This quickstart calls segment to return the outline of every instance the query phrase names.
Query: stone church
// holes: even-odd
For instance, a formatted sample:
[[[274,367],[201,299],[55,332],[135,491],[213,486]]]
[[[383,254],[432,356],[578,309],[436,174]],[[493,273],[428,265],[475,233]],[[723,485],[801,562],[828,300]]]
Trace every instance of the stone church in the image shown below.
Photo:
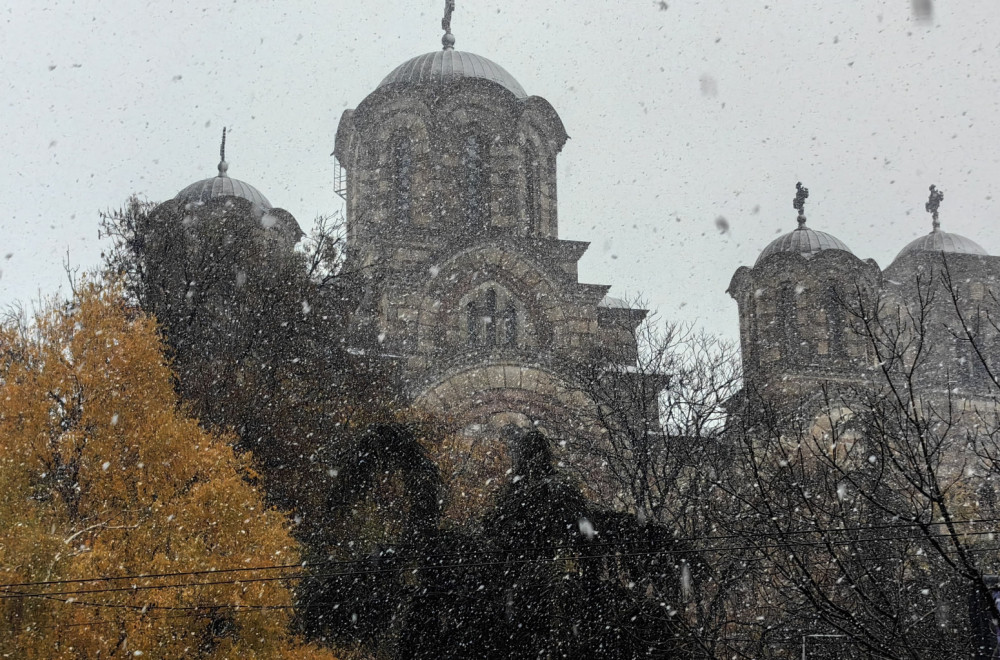
[[[925,209],[933,215],[932,231],[902,247],[893,262],[882,270],[874,260],[857,257],[839,238],[807,226],[803,205],[809,192],[799,184],[794,206],[799,211],[797,228],[766,245],[752,267],[739,267],[727,291],[738,303],[745,389],[788,409],[821,408],[821,396],[863,388],[882,377],[882,366],[913,371],[912,386],[923,397],[941,398],[948,396],[967,410],[978,405],[992,405],[998,389],[989,374],[1000,365],[996,322],[1000,319],[1000,305],[990,292],[1000,295],[1000,258],[991,256],[972,239],[940,229],[939,208],[944,195],[933,186]]]
[[[557,111],[542,97],[529,95],[511,74],[485,57],[457,50],[446,18],[443,49],[415,57],[393,69],[356,109],[344,111],[336,134],[335,155],[344,172],[343,190],[347,205],[348,270],[367,273],[360,319],[376,325],[384,351],[400,357],[406,388],[420,406],[453,420],[470,431],[559,420],[586,402],[571,384],[570,367],[597,346],[633,342],[631,331],[645,315],[607,296],[610,286],[580,283],[577,264],[589,244],[559,238],[556,160],[568,137]],[[630,355],[628,346],[613,354]]]
[[[448,8],[442,49],[412,58],[393,69],[355,109],[345,111],[336,132],[337,192],[346,200],[346,271],[360,276],[362,292],[354,323],[370,328],[380,343],[380,352],[396,365],[405,391],[417,405],[470,434],[493,434],[509,426],[550,425],[557,429],[591,401],[573,383],[573,368],[603,346],[604,358],[627,362],[637,354],[633,331],[647,313],[608,296],[609,286],[580,283],[577,265],[589,243],[559,239],[556,160],[568,137],[557,111],[542,97],[529,95],[510,73],[485,57],[455,49]],[[218,176],[191,185],[176,196],[180,202],[205,202],[224,195],[244,198],[273,233],[297,237],[300,228],[286,211],[275,209],[255,187],[229,177],[224,153]]]
[[[613,368],[626,372],[638,353],[633,332],[647,313],[608,296],[609,286],[579,282],[578,263],[589,243],[559,239],[556,159],[569,137],[557,112],[543,97],[529,95],[511,73],[483,56],[456,50],[448,5],[441,49],[415,57],[394,68],[355,109],[344,111],[335,135],[336,191],[346,200],[346,270],[359,276],[361,293],[353,321],[379,338],[380,352],[396,365],[406,393],[420,406],[473,435],[537,423],[559,429],[592,403],[574,381],[574,368],[598,354]],[[869,383],[879,362],[846,302],[851,300],[925,321],[922,381],[927,392],[957,391],[967,402],[988,396],[993,386],[987,366],[1000,365],[994,321],[1000,313],[990,291],[999,291],[1000,262],[970,239],[940,230],[938,213],[942,193],[933,188],[927,207],[934,217],[932,232],[905,246],[884,271],[873,260],[859,258],[840,239],[807,226],[804,205],[809,191],[797,185],[798,228],[767,244],[753,266],[738,268],[727,291],[738,302],[745,388],[782,404],[818,398],[823,387],[853,387]],[[229,177],[223,149],[218,176],[188,186],[175,197],[178,202],[204,202],[227,196],[246,200],[279,245],[289,249],[302,233],[292,215],[275,207],[253,186]],[[938,290],[945,262],[955,283],[955,302]],[[928,303],[928,286],[937,292]]]

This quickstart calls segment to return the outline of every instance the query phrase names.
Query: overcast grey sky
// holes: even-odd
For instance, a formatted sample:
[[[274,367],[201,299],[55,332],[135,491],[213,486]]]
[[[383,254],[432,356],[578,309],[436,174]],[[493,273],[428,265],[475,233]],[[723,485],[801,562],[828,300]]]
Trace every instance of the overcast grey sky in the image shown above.
[[[460,0],[452,23],[458,47],[494,60],[559,112],[571,137],[559,160],[560,237],[593,242],[580,267],[581,281],[613,284],[613,295],[643,294],[665,317],[692,322],[735,339],[737,305],[724,293],[731,275],[779,233],[795,228],[794,183],[800,179],[812,191],[807,210],[810,227],[835,234],[858,255],[887,266],[905,243],[931,229],[923,207],[930,182],[944,190],[942,229],[965,234],[999,255],[997,182],[1000,171],[1000,2],[993,0],[937,1],[932,21],[915,18],[911,0],[667,0],[667,8],[652,0]],[[221,128],[228,125],[229,174],[252,184],[307,226],[316,214],[337,210],[331,153],[339,114],[359,103],[397,64],[439,47],[443,0],[164,2],[11,0],[0,13],[2,91],[0,191],[6,210],[0,221],[0,306],[56,292],[66,281],[60,264],[68,249],[72,264],[89,268],[99,264],[98,210],[118,206],[134,191],[156,201],[168,199],[189,183],[215,174]],[[726,217],[730,232],[721,235],[716,219]]]

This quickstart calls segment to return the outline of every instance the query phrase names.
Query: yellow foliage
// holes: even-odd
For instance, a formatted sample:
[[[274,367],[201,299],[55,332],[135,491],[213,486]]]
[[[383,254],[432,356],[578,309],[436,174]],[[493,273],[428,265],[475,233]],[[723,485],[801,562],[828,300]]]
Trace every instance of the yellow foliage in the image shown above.
[[[131,657],[180,658],[333,658],[330,652],[303,645],[289,634],[293,582],[270,579],[296,570],[225,572],[234,568],[297,564],[300,554],[281,513],[269,508],[250,483],[249,456],[236,454],[224,437],[209,434],[181,412],[154,321],[127,308],[116,288],[87,284],[71,304],[50,308],[27,330],[8,324],[0,329],[0,528],[0,656],[30,659]],[[62,580],[188,572],[170,577],[58,583]]]

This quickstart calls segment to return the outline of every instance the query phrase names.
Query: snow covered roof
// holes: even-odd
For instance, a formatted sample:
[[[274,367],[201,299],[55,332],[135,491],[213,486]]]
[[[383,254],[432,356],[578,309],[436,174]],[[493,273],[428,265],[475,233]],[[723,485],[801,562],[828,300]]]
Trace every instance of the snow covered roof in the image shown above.
[[[267,211],[273,208],[271,204],[256,188],[249,184],[229,177],[223,173],[221,168],[218,176],[196,182],[186,187],[176,195],[176,199],[191,202],[207,202],[212,199],[225,196],[233,196],[242,198],[247,200],[262,210]]]
[[[598,307],[623,309],[630,309],[629,305],[622,299],[606,295],[598,304]]]

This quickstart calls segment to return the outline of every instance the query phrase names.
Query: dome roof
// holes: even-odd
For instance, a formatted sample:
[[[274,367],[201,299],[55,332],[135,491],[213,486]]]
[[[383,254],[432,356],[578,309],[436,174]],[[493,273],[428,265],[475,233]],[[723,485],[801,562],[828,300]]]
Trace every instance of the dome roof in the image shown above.
[[[987,256],[988,254],[983,248],[970,239],[955,233],[949,233],[936,229],[929,234],[920,237],[906,245],[897,256],[896,260],[918,253],[951,253]]]
[[[527,98],[527,94],[518,82],[501,66],[483,57],[471,53],[458,51],[448,48],[415,57],[400,65],[381,81],[379,88],[395,83],[428,84],[440,84],[448,81],[466,78],[475,78],[487,80],[498,84],[514,94],[519,99]]]
[[[218,165],[218,176],[202,180],[183,188],[174,198],[180,201],[204,203],[219,197],[232,196],[249,200],[259,211],[266,211],[272,209],[272,205],[256,188],[242,181],[230,178],[227,174],[228,164],[225,158],[226,128],[223,128],[220,152],[220,161]]]
[[[208,202],[209,200],[225,196],[233,196],[242,198],[247,200],[264,211],[272,209],[272,205],[256,188],[242,181],[228,177],[226,173],[228,166],[226,162],[222,161],[219,166],[219,172],[217,176],[199,181],[186,187],[177,194],[175,198],[182,201],[193,202]]]
[[[830,234],[810,229],[803,223],[796,229],[775,239],[762,251],[755,264],[759,264],[768,257],[777,253],[797,253],[807,259],[824,250],[839,250],[851,253],[850,249],[841,241]]]

